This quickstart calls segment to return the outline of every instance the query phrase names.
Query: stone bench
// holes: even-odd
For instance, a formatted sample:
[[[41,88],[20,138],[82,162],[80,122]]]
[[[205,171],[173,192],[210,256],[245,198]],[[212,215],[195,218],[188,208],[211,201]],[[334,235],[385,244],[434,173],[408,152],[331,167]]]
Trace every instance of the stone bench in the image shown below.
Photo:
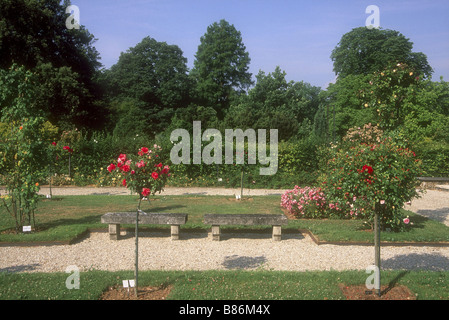
[[[421,188],[424,188],[432,190],[440,190],[442,189],[438,186],[441,185],[449,185],[449,178],[445,177],[418,177],[417,179],[419,180],[421,184]],[[444,187],[443,190],[445,189]]]
[[[175,213],[142,213],[142,211],[139,215],[139,224],[171,225],[171,240],[179,240],[179,235],[180,225],[187,223],[187,214]],[[120,236],[120,224],[135,224],[136,218],[136,212],[118,212],[116,213],[108,213],[104,214],[101,218],[101,222],[109,225],[109,234],[111,240],[118,240]]]
[[[272,230],[272,237],[273,241],[281,241],[281,226],[288,224],[288,218],[284,215],[256,214],[204,214],[204,223],[208,225],[212,225],[212,241],[220,241],[220,235],[221,237],[220,228],[221,225],[271,225],[273,229]]]

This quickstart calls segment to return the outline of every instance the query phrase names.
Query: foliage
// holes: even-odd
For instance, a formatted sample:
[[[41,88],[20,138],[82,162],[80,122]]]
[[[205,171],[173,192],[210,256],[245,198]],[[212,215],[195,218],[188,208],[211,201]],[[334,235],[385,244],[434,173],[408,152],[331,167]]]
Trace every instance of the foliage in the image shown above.
[[[372,137],[371,141],[367,140],[361,142],[357,139],[351,139],[348,135],[337,151],[333,154],[333,158],[329,162],[329,166],[325,181],[323,183],[323,189],[330,207],[332,205],[335,213],[340,216],[353,216],[372,221],[375,203],[384,203],[386,208],[382,213],[381,219],[384,228],[390,228],[394,230],[401,230],[405,228],[401,209],[405,203],[420,195],[416,192],[417,182],[416,177],[420,176],[421,160],[417,159],[415,153],[408,148],[404,148],[392,138],[385,135],[380,138],[376,127],[367,126],[357,130],[361,132],[356,136]],[[354,132],[350,135],[354,138]]]
[[[326,103],[321,112],[325,115],[327,125],[329,132],[329,137],[332,137],[332,141],[336,141],[343,137],[350,128],[355,127],[362,126],[366,123],[370,122],[374,123],[376,119],[374,114],[370,109],[365,106],[367,99],[364,95],[370,88],[369,82],[371,75],[349,75],[343,78],[338,78],[335,84],[330,84],[327,91],[324,93]]]
[[[430,77],[433,71],[428,63],[426,55],[420,52],[412,52],[413,43],[398,31],[385,29],[369,29],[365,27],[358,27],[343,35],[340,41],[332,52],[331,57],[334,64],[334,70],[340,79],[350,75],[367,75],[385,68],[390,63],[404,63],[415,69],[417,73]]]
[[[326,201],[325,196],[321,189],[322,188],[300,187],[296,186],[291,190],[287,190],[281,197],[281,207],[285,208],[291,214],[298,217],[311,218],[318,218],[325,217],[325,211]]]
[[[222,119],[224,115],[224,111],[229,108],[230,101],[234,91],[240,93],[247,89],[252,83],[251,74],[248,72],[250,60],[249,55],[243,43],[241,33],[232,25],[225,20],[221,20],[220,22],[216,22],[209,26],[206,33],[201,37],[197,52],[195,57],[194,66],[190,73],[195,82],[196,91],[195,94],[199,100],[199,104],[214,108],[217,112],[218,117]]]
[[[418,86],[423,76],[417,74],[404,63],[397,63],[379,72],[375,72],[370,81],[370,88],[361,95],[366,98],[365,106],[377,114],[377,122],[382,130],[394,130],[403,125],[403,120],[407,114],[409,114],[416,109],[416,105],[415,98]]]
[[[7,194],[3,196],[1,204],[5,206],[15,222],[16,233],[26,223],[35,225],[34,212],[37,207],[39,184],[41,169],[47,159],[45,151],[46,149],[42,135],[44,123],[44,119],[38,116],[33,104],[33,97],[36,79],[32,73],[14,64],[8,71],[0,70],[0,103],[2,107],[1,120],[3,124],[0,145],[0,168],[7,185]]]
[[[109,172],[117,174],[121,181],[122,185],[139,194],[140,198],[146,197],[150,194],[160,193],[163,189],[169,176],[169,165],[162,165],[159,153],[161,147],[155,144],[153,151],[143,146],[138,152],[138,157],[128,156],[125,154],[120,154],[117,160],[117,165],[111,163],[107,168]]]
[[[187,61],[178,45],[169,45],[165,42],[159,42],[152,38],[146,37],[139,43],[120,56],[119,61],[103,74],[102,78],[105,84],[105,89],[108,93],[108,97],[113,105],[113,119],[118,123],[115,127],[117,134],[135,134],[144,132],[151,135],[166,128],[175,111],[179,108],[186,107],[189,98],[190,82],[187,75]],[[148,128],[152,129],[151,133]]]
[[[449,177],[449,143],[437,142],[429,138],[425,138],[420,141],[414,142],[414,149],[416,153],[422,160],[422,166],[423,176],[440,177]]]
[[[70,1],[46,0],[42,1],[30,0],[2,0],[0,4],[0,69],[6,70],[14,64],[23,65],[26,69],[36,73],[38,80],[35,84],[39,88],[35,93],[35,103],[36,107],[43,110],[48,120],[57,125],[66,128],[72,125],[89,128],[99,128],[104,125],[106,110],[100,101],[102,97],[96,82],[96,76],[100,66],[99,59],[99,54],[93,46],[95,39],[83,25],[79,30],[70,30],[66,28],[65,21],[67,17],[65,10]]]
[[[256,77],[257,81],[255,86],[249,90],[247,95],[240,96],[231,106],[225,117],[225,124],[230,127],[261,129],[278,129],[279,140],[286,140],[300,137],[303,125],[313,121],[320,102],[320,88],[312,86],[308,83],[291,81],[287,83],[286,74],[280,67],[276,67],[275,71],[267,75],[261,70]],[[309,136],[308,133],[301,138]]]

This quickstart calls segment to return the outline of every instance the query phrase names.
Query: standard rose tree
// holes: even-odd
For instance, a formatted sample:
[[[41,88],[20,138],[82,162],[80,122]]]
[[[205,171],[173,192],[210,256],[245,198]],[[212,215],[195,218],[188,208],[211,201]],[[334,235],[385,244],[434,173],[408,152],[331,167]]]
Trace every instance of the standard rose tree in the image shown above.
[[[110,173],[115,175],[122,181],[122,185],[128,188],[139,195],[139,202],[136,213],[135,233],[136,237],[135,244],[135,294],[138,295],[138,228],[139,214],[147,214],[140,210],[141,201],[146,198],[151,194],[162,191],[170,174],[168,165],[164,166],[158,152],[162,150],[161,147],[155,144],[153,150],[143,146],[137,153],[137,156],[129,156],[125,154],[120,154],[116,163],[111,163],[107,168]]]
[[[148,195],[163,191],[168,178],[170,175],[169,171],[170,169],[168,165],[163,165],[159,156],[158,153],[161,149],[159,145],[154,145],[153,151],[146,147],[143,147],[138,151],[137,156],[131,156],[124,154],[120,154],[116,163],[111,163],[107,168],[109,172],[115,175],[118,179],[122,181],[122,185],[127,187],[132,191],[139,194],[141,199],[147,197]]]

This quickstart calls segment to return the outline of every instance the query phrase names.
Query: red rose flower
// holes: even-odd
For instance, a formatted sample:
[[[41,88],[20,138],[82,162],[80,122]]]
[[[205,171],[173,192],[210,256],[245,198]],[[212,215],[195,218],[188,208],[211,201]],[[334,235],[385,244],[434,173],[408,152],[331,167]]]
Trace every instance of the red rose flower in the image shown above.
[[[362,172],[367,171],[369,171],[367,172],[371,175],[373,172],[373,168],[370,166],[364,165],[362,169]]]
[[[143,188],[142,192],[141,193],[144,197],[148,196],[150,193],[150,189],[148,188]]]
[[[111,172],[114,170],[115,170],[116,166],[114,164],[110,164],[107,168],[108,171]]]
[[[125,162],[126,160],[126,154],[120,154],[118,160],[118,162]]]
[[[129,172],[130,170],[130,166],[125,164],[125,165],[122,166],[121,169],[122,170],[125,172]]]
[[[122,185],[126,187],[127,183],[126,184],[126,179],[124,179],[123,178]]]
[[[153,172],[152,174],[152,178],[156,180],[157,178],[158,180],[159,174],[157,172]]]
[[[143,147],[139,150],[138,154],[139,156],[143,156],[143,155],[148,153],[149,151],[149,149],[145,147]]]

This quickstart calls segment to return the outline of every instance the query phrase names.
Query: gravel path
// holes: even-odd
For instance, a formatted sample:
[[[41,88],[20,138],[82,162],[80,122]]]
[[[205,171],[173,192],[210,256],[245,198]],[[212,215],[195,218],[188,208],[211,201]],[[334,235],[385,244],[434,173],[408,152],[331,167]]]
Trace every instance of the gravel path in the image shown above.
[[[284,234],[282,242],[273,242],[270,234],[224,234],[220,242],[212,241],[209,233],[185,232],[181,231],[181,240],[171,242],[169,231],[141,233],[139,239],[139,270],[218,270],[241,269],[250,270],[255,269],[301,271],[314,270],[364,270],[374,263],[374,247],[367,246],[316,245],[308,235],[299,233]],[[0,247],[0,271],[21,272],[64,272],[68,266],[75,265],[82,271],[91,269],[110,270],[134,270],[134,238],[132,233],[127,235],[123,230],[124,239],[112,242],[106,232],[93,232],[88,237],[73,245],[22,247]],[[449,270],[449,247],[405,246],[383,246],[381,252],[383,269],[399,269]],[[408,209],[448,224],[449,208],[449,192],[429,190],[422,199],[415,200]],[[53,188],[52,195],[67,194],[128,194],[127,190],[122,188]],[[168,188],[164,194],[223,194],[227,195],[240,194],[240,189]],[[247,190],[246,194],[281,194],[283,190]],[[44,187],[40,192],[46,193]]]

